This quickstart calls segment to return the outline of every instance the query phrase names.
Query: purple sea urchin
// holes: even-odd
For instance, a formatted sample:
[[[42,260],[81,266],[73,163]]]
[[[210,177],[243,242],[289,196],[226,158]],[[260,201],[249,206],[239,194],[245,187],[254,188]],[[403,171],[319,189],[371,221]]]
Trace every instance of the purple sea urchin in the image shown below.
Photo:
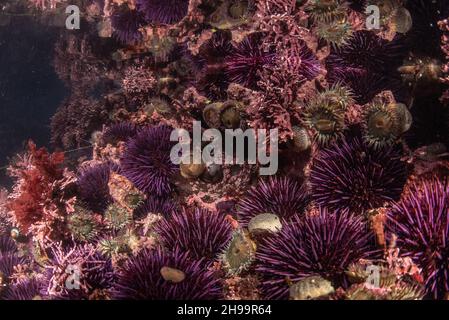
[[[94,246],[90,244],[80,246],[74,245],[73,247],[65,249],[58,245],[52,248],[51,256],[46,267],[46,277],[43,286],[42,293],[50,298],[63,299],[89,299],[91,296],[98,295],[102,296],[114,283],[114,275],[111,260],[96,251]]]
[[[352,263],[362,259],[374,257],[376,253],[373,236],[369,231],[362,218],[351,215],[347,212],[331,213],[324,209],[320,209],[319,215],[302,217],[295,216],[290,224],[285,225],[279,233],[265,239],[260,243],[256,255],[256,269],[261,277],[261,289],[266,299],[287,299],[289,295],[289,280],[294,282],[313,275],[319,275],[332,281],[334,285],[341,284],[344,276],[345,269]]]
[[[159,248],[152,251],[145,248],[135,256],[130,257],[126,262],[122,269],[118,272],[118,279],[114,289],[114,293],[113,297],[116,299],[137,300],[201,300],[218,299],[222,298],[222,291],[219,278],[216,278],[213,272],[205,268],[203,261],[194,261],[190,260],[188,253],[180,253],[176,250],[170,253],[164,252]],[[175,283],[165,279],[161,273],[163,267],[173,268],[182,272],[185,276],[183,281]]]
[[[355,32],[351,38],[347,40],[346,44],[337,47],[333,47],[329,56],[326,61],[329,70],[333,71],[333,68],[343,68],[347,71],[358,69],[363,69],[372,72],[388,71],[388,67],[399,65],[402,61],[405,54],[403,47],[399,39],[391,41],[386,40],[379,37],[373,33],[365,30]]]
[[[0,301],[3,297],[3,294],[5,294],[5,291],[8,291],[8,286],[11,281],[10,277],[14,274],[15,268],[24,265],[28,262],[26,258],[20,257],[16,254],[10,253],[0,253]]]
[[[227,95],[226,91],[230,83],[230,82],[226,73],[226,68],[220,65],[205,66],[199,73],[195,81],[195,87],[203,94],[208,98],[212,100],[225,100]]]
[[[362,69],[359,68],[349,69],[345,67],[337,67],[332,69],[332,71],[328,76],[328,81],[333,84],[341,84],[352,90],[354,100],[361,105],[371,102],[374,97],[379,93],[383,91],[390,90],[398,101],[403,101],[407,96],[407,90],[403,85],[399,75],[393,75],[391,76]]]
[[[95,165],[84,168],[79,172],[77,180],[78,191],[80,198],[90,210],[101,214],[113,200],[109,192],[109,188],[108,184],[110,175],[110,171],[109,164],[104,163],[104,164]]]
[[[403,198],[392,206],[388,213],[387,220],[387,230],[397,236],[396,242],[401,254],[406,257],[410,257],[417,265],[423,268],[423,272],[427,294],[436,299],[442,299],[449,291],[449,186],[447,182],[433,179],[421,183],[413,184]]]
[[[200,46],[198,56],[193,58],[199,65],[220,63],[227,56],[232,52],[234,47],[231,43],[232,39],[232,35],[231,32],[219,30],[215,31],[210,39]]]
[[[125,141],[133,137],[138,133],[138,129],[136,125],[134,123],[130,122],[120,122],[112,125],[106,128],[103,134],[103,141],[108,142]]]
[[[148,23],[165,24],[173,24],[178,22],[187,15],[188,8],[189,4],[189,0],[137,0],[137,9],[144,15],[145,19]]]
[[[14,284],[8,287],[2,299],[7,300],[32,300],[40,296],[42,283],[35,278],[30,278],[32,279],[21,280]]]
[[[191,257],[196,260],[203,258],[208,262],[212,262],[219,255],[230,240],[232,235],[232,227],[230,223],[223,215],[202,209],[195,209],[193,210],[184,210],[175,212],[169,217],[160,221],[155,228],[155,233],[158,235],[162,245],[167,248],[172,248],[176,247],[180,249],[180,252],[188,252]]]
[[[278,215],[282,219],[288,219],[297,214],[302,214],[307,205],[308,201],[307,192],[305,186],[289,177],[270,177],[267,181],[261,180],[258,185],[252,188],[238,205],[238,216],[239,222],[246,227],[251,219],[261,213],[270,213]]]
[[[376,150],[363,144],[359,138],[344,140],[339,144],[330,147],[321,151],[313,161],[310,174],[311,197],[317,204],[334,210],[349,209],[353,212],[362,213],[366,210],[383,206],[384,204],[399,199],[407,178],[406,166],[400,159],[400,154],[392,149]]]
[[[17,251],[17,247],[15,241],[8,235],[0,235],[0,255],[2,254],[13,253]]]
[[[168,194],[171,190],[170,178],[177,170],[177,166],[173,164],[170,158],[170,152],[174,143],[170,141],[171,128],[167,126],[160,126],[156,127],[149,127],[141,130],[137,136],[127,142],[124,152],[121,159],[121,167],[123,175],[127,178],[141,191],[150,194],[154,193],[159,196]]]
[[[257,86],[257,82],[259,81],[259,74],[265,66],[273,63],[275,56],[274,52],[266,52],[261,46],[263,38],[263,35],[259,33],[254,33],[244,38],[240,43],[235,45],[231,53],[225,58],[226,72],[231,82],[235,82],[256,90]]]
[[[111,16],[111,23],[113,30],[113,35],[121,42],[128,45],[134,45],[142,40],[142,35],[139,30],[142,24],[142,19],[141,15],[138,11],[129,9],[127,5],[123,5],[119,7],[114,9]]]

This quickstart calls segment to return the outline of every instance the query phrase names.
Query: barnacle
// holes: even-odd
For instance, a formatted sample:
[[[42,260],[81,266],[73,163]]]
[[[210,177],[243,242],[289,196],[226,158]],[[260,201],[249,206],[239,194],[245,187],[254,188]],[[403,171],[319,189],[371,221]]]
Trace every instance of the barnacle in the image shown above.
[[[307,131],[305,128],[297,126],[293,126],[292,128],[293,134],[293,144],[296,150],[300,152],[309,149],[311,145],[311,140]]]
[[[319,276],[312,276],[301,280],[295,283],[290,286],[290,300],[308,300],[317,299],[328,296],[334,292],[334,289],[331,282]]]
[[[239,127],[240,125],[240,118],[241,120],[240,114],[239,107],[236,101],[232,101],[228,100],[228,101],[224,102],[221,108],[220,113],[220,118],[221,122],[225,128],[230,129],[235,129]]]
[[[220,117],[223,104],[221,103],[215,102],[217,103],[208,104],[203,110],[202,115],[203,119],[210,128],[219,128],[221,124],[221,117]]]
[[[224,0],[215,10],[215,11],[208,16],[207,22],[212,26],[218,29],[230,29],[248,23],[252,15],[253,9],[253,0]]]
[[[250,234],[255,235],[267,233],[276,233],[282,228],[282,224],[278,216],[274,214],[268,213],[262,213],[252,218],[248,224],[248,230]]]

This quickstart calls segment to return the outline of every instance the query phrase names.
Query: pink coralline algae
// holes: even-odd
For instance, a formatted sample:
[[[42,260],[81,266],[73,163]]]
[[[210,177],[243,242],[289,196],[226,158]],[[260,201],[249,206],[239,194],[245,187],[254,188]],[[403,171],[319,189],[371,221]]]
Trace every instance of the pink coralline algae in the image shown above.
[[[81,29],[57,34],[52,58],[55,72],[69,92],[50,120],[51,138],[45,149],[30,142],[24,151],[19,145],[5,167],[12,184],[0,187],[0,299],[160,300],[263,299],[386,299],[390,300],[447,299],[449,295],[448,207],[449,151],[449,2],[445,0],[301,0],[85,0],[73,2],[80,8]],[[65,0],[3,0],[2,17],[34,15],[39,22],[52,21],[69,5]],[[178,157],[188,150],[198,156],[194,164],[173,162],[173,149],[180,146]],[[379,25],[371,28],[365,10],[369,4],[380,6]],[[381,268],[379,287],[366,282],[368,266]],[[270,176],[263,176],[266,159],[277,168]],[[262,143],[253,146],[249,128]]]

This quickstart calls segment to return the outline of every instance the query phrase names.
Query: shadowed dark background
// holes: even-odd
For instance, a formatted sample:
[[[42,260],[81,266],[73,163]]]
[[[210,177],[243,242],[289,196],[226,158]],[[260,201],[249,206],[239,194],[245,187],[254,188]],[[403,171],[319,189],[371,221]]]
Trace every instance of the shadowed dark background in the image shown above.
[[[59,28],[45,26],[37,22],[31,17],[13,17],[8,24],[0,27],[0,165],[2,169],[0,173],[0,185],[9,184],[4,167],[8,164],[8,159],[23,149],[28,139],[32,139],[38,146],[48,146],[50,139],[50,119],[68,92],[54,71],[52,64],[54,43],[59,32]]]

